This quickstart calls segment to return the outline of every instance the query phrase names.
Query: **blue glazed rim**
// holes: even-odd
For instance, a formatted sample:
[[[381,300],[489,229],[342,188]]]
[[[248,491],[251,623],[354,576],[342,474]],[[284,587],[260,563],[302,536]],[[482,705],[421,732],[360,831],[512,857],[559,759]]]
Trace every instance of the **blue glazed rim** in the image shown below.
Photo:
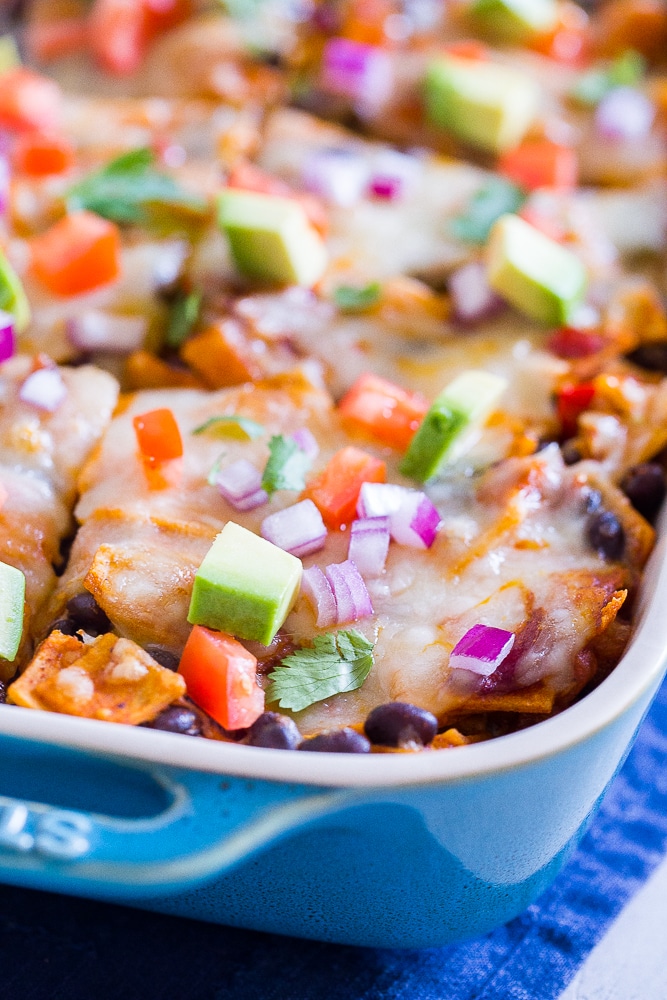
[[[410,754],[353,755],[339,754],[301,754],[289,751],[265,749],[205,740],[185,739],[180,735],[32,710],[0,704],[0,734],[126,759],[130,762],[156,763],[184,769],[258,780],[335,788],[364,788],[451,783],[514,769],[558,754],[590,738],[615,721],[652,688],[656,688],[667,666],[667,532],[663,529],[646,569],[637,610],[635,633],[619,664],[595,690],[559,715],[521,731],[486,742],[448,750]]]

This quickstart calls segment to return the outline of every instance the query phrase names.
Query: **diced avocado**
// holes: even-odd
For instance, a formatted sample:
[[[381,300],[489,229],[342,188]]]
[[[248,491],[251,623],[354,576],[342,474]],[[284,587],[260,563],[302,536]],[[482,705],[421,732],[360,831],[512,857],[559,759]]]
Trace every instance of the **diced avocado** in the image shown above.
[[[13,661],[17,654],[22,637],[24,617],[25,585],[25,577],[22,571],[10,565],[0,561],[0,658],[9,661]]]
[[[189,623],[204,625],[243,639],[256,640],[268,646],[286,618],[298,595],[302,573],[302,563],[298,558],[233,522],[228,522],[213,543],[196,573],[188,617]]]
[[[524,137],[536,114],[540,98],[540,87],[526,74],[507,66],[479,60],[468,60],[452,56],[442,56],[430,64],[425,81],[425,101],[427,115],[434,125],[452,132],[456,137],[484,151],[498,153],[517,146]]]
[[[495,41],[516,44],[520,44],[540,35],[548,33],[555,27],[558,16],[558,8],[555,0],[475,0],[468,10],[476,28]]]
[[[30,308],[27,297],[20,280],[7,258],[0,251],[0,310],[13,314],[16,331],[21,334],[27,327],[30,321]]]
[[[440,393],[430,408],[415,435],[401,464],[401,472],[405,475],[423,482],[435,477],[444,464],[457,458],[465,451],[466,439],[471,442],[469,432],[479,427],[490,413],[507,386],[507,381],[503,377],[480,370],[469,370],[460,374]]]
[[[17,68],[21,65],[21,59],[15,40],[11,34],[0,35],[0,75]]]
[[[567,324],[573,310],[580,302],[584,294],[587,280],[584,265],[576,255],[545,235],[516,215],[508,214],[497,220],[492,229],[487,249],[488,271],[488,283],[496,292],[529,317],[546,326],[561,326]]]
[[[237,190],[226,190],[218,197],[218,219],[220,227],[227,234],[234,263],[240,272],[249,277],[282,284],[294,284],[310,287],[322,276],[327,262],[327,255],[323,241],[310,224],[302,206],[293,199]]]

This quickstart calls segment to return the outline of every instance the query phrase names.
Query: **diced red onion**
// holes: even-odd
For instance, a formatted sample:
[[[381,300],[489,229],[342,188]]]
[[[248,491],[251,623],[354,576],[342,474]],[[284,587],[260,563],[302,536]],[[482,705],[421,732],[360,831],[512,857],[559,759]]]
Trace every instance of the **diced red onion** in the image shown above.
[[[477,624],[470,628],[454,647],[450,655],[449,666],[455,669],[464,669],[486,677],[491,675],[506,658],[511,650],[515,639],[514,633],[498,628],[481,624]]]
[[[348,554],[348,558],[354,563],[362,576],[371,578],[380,576],[384,569],[390,541],[389,518],[385,517],[362,518],[354,521],[351,526],[351,530]]]
[[[456,320],[463,324],[472,324],[496,314],[505,307],[505,303],[491,288],[488,283],[485,266],[479,262],[471,262],[454,271],[451,275],[449,281],[449,291],[452,299],[453,315]]]
[[[260,528],[261,537],[300,558],[319,550],[325,545],[327,530],[318,509],[311,499],[305,499],[297,503],[274,513],[264,519]]]
[[[371,194],[378,198],[389,200],[396,200],[405,196],[414,184],[420,169],[419,161],[414,157],[394,150],[382,150],[376,158],[373,167],[369,188]]]
[[[325,568],[325,574],[333,592],[336,603],[337,613],[337,620],[339,624],[355,621],[373,614],[372,603],[365,584],[355,564],[350,559],[338,564],[331,564]]]
[[[605,338],[599,333],[594,330],[588,330],[568,326],[558,330],[547,339],[546,348],[561,359],[570,360],[588,357],[600,351],[605,345]]]
[[[420,33],[426,33],[431,34],[438,25],[442,23],[443,19],[449,15],[449,9],[442,4],[442,0],[405,0],[403,7],[413,26],[413,31]]]
[[[177,169],[183,166],[187,159],[187,153],[185,148],[181,145],[174,143],[168,143],[161,149],[161,159],[164,165],[172,169]]]
[[[393,484],[364,482],[362,485],[357,503],[357,515],[361,518],[372,518],[391,514],[400,508],[406,496],[413,491],[406,487]]]
[[[332,147],[315,151],[306,160],[302,170],[302,180],[308,190],[319,195],[332,204],[344,207],[348,207],[358,202],[365,192],[369,178],[369,168],[364,158],[352,150],[338,147]]]
[[[337,611],[336,602],[332,588],[321,569],[315,565],[303,570],[301,592],[311,604],[316,612],[316,626],[325,628],[337,623]]]
[[[599,327],[601,320],[601,310],[589,302],[582,302],[572,310],[569,316],[569,325],[573,328],[581,330],[587,330]]]
[[[32,372],[24,381],[19,392],[19,397],[23,402],[49,412],[54,412],[64,400],[67,394],[67,389],[60,373],[57,368],[44,367]]]
[[[650,132],[656,113],[655,105],[647,96],[637,89],[627,86],[620,86],[611,90],[602,98],[595,111],[595,126],[599,135],[608,140],[623,140],[642,139]]]
[[[391,537],[400,544],[427,549],[433,542],[441,522],[439,513],[425,493],[409,488],[393,484],[375,483],[364,483],[361,488],[357,505],[357,513],[360,518],[371,518],[388,515]]]
[[[6,155],[0,153],[0,215],[4,215],[7,211],[9,203],[11,173],[8,159]]]
[[[390,201],[395,201],[400,199],[402,195],[402,184],[398,178],[384,177],[375,177],[371,180],[370,187],[370,191],[373,196],[379,199]]]
[[[313,460],[319,455],[319,446],[312,432],[308,428],[304,427],[294,432],[291,436],[298,446],[305,454],[309,459]]]
[[[418,491],[410,491],[397,510],[390,515],[390,530],[392,538],[399,544],[419,548],[428,548],[433,544],[442,521],[438,511],[425,493]]]
[[[268,501],[268,495],[261,486],[262,474],[251,462],[245,459],[239,459],[217,472],[214,481],[223,497],[238,510],[244,511],[253,509]]]
[[[67,324],[67,338],[73,346],[82,351],[102,351],[117,354],[125,354],[140,349],[144,344],[148,327],[147,319],[142,316],[126,316],[107,313],[97,310],[89,310],[69,320]]]
[[[0,363],[6,361],[14,355],[16,347],[16,342],[14,320],[12,315],[4,311],[0,311]]]
[[[325,45],[321,67],[320,82],[323,89],[330,93],[349,98],[367,107],[377,107],[383,104],[390,94],[392,83],[392,70],[390,58],[382,48],[341,37],[329,39]]]

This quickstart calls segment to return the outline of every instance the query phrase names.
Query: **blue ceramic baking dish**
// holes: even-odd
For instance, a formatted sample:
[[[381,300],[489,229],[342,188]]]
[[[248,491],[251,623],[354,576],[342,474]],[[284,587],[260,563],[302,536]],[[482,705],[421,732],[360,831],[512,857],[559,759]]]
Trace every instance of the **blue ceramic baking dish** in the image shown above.
[[[222,923],[323,940],[371,946],[433,946],[485,932],[518,914],[549,884],[576,845],[594,809],[625,756],[664,673],[667,648],[667,568],[663,538],[649,563],[634,639],[616,670],[593,692],[566,712],[534,727],[487,743],[443,751],[392,755],[305,754],[232,745],[0,705],[0,881],[99,898]]]

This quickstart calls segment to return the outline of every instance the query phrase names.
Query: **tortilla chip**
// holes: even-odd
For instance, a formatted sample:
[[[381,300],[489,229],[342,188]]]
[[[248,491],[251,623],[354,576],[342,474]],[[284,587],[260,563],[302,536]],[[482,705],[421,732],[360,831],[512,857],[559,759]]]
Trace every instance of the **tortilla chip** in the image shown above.
[[[456,710],[456,716],[484,712],[517,712],[533,714],[550,714],[554,705],[556,693],[545,682],[541,681],[525,688],[507,692],[494,692],[473,694],[458,706]]]
[[[185,682],[182,676],[161,666],[140,647],[132,641],[110,633],[100,636],[91,643],[83,644],[77,638],[54,631],[41,645],[35,657],[21,676],[8,689],[7,696],[10,703],[30,708],[135,725],[149,720],[185,693]]]

